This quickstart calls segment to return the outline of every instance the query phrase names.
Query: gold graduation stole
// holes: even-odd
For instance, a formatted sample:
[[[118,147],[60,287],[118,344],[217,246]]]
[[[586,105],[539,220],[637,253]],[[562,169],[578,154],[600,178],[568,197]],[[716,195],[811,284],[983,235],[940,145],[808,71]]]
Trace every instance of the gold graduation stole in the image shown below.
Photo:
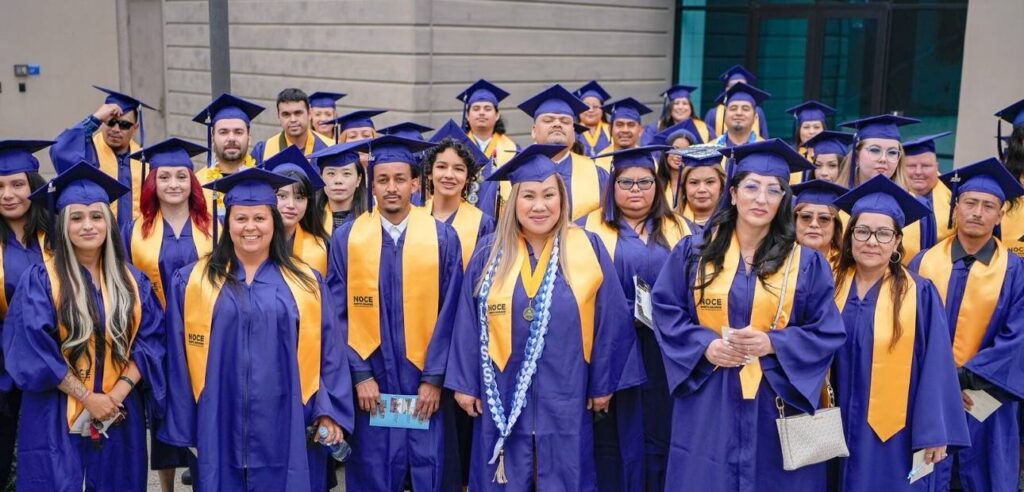
[[[550,237],[538,260],[536,271],[531,269],[525,241],[520,237],[513,265],[520,265],[519,274],[511,273],[501,280],[496,279],[487,299],[487,313],[489,325],[489,353],[499,371],[504,371],[512,351],[513,297],[518,278],[523,278],[524,290],[532,287],[534,294],[544,276],[544,270],[551,254],[553,241]],[[594,336],[594,322],[597,292],[604,280],[604,275],[598,258],[583,229],[572,226],[559,247],[570,253],[566,255],[568,273],[565,277],[576,301],[580,322],[584,361],[590,363]]]
[[[802,248],[795,245],[790,257],[783,268],[768,277],[765,282],[756,279],[751,312],[750,326],[754,329],[764,332],[783,329],[789,325],[799,273]],[[729,327],[729,294],[741,261],[740,248],[737,237],[733,235],[731,244],[726,254],[722,267],[713,281],[702,290],[694,289],[694,301],[699,321],[702,326],[721,335],[723,327]],[[754,358],[740,370],[739,375],[744,400],[754,399],[763,376],[759,358]],[[710,276],[714,269],[713,265],[707,264],[705,268],[705,274]],[[780,300],[779,293],[783,291],[783,281],[785,281],[785,297]],[[773,327],[777,311],[779,315],[777,322]],[[766,289],[764,282],[771,286]]]
[[[480,224],[484,216],[482,211],[464,200],[460,203],[452,222],[452,226],[455,230],[460,240],[462,255],[463,271],[467,268],[468,264],[475,249],[477,243]],[[427,199],[423,208],[429,212],[432,210],[432,199]]]
[[[1009,252],[998,239],[993,238],[996,242],[996,249],[992,261],[987,265],[977,260],[970,268],[964,291],[963,300],[955,324],[955,333],[953,341],[953,352],[957,366],[962,367],[978,352],[997,304],[1003,286],[1008,265]],[[925,252],[920,263],[920,274],[934,283],[944,304],[946,303],[950,278],[952,274],[952,246],[955,236],[951,236]]]
[[[99,162],[100,169],[106,174],[119,181],[119,168],[117,156],[103,139],[102,132],[96,132],[92,138]],[[140,213],[139,203],[142,184],[142,162],[131,158],[130,163],[132,200],[132,218],[138,217]],[[130,143],[129,153],[134,153],[142,148],[133,140]],[[110,206],[113,217],[117,219],[118,207]]]
[[[502,166],[515,156],[516,150],[516,144],[505,134],[493,133],[491,138],[483,153],[494,161],[493,167],[496,168]],[[476,141],[472,133],[467,133],[475,145]],[[485,164],[481,162],[481,167]]]
[[[93,391],[95,370],[101,364],[96,359],[96,338],[92,336],[88,342],[92,360],[88,362],[84,357],[80,357],[74,367],[68,367],[89,391]],[[109,393],[115,386],[122,372],[114,366],[112,342],[105,336],[104,360],[102,362],[104,372],[102,386],[103,393]],[[129,280],[135,300],[128,341],[129,354],[141,322],[141,298],[137,284],[133,276],[128,272]],[[51,285],[51,294],[56,313],[62,287],[57,273],[54,258],[47,258],[44,263]],[[85,408],[81,401],[75,398],[65,395],[67,402],[66,416],[69,430]],[[110,305],[105,281],[101,278],[99,283],[105,310],[108,318]],[[59,324],[59,339],[62,343],[70,334],[64,323]],[[70,366],[70,349],[62,354]],[[106,322],[100,325],[106,330]]]
[[[219,167],[219,163],[218,164],[195,171],[195,175],[200,185],[204,185],[221,178],[224,176]],[[213,191],[204,188],[203,191],[207,206],[207,210],[212,216],[213,212],[214,198]],[[250,155],[246,154],[240,171],[249,168],[255,167],[256,163],[254,158]],[[224,213],[225,209],[223,202],[223,193],[219,193],[216,200],[219,213]]]
[[[940,181],[932,190],[932,214],[936,227],[936,242],[941,241],[951,236],[955,230],[947,227],[951,206],[951,191]],[[905,252],[902,262],[906,267],[910,262],[922,249],[921,222],[919,221],[905,227],[903,231],[903,241]]]
[[[292,145],[286,136],[283,132],[279,132],[265,141],[265,145],[263,151],[262,160],[266,160],[280,152],[282,150]],[[333,139],[324,135],[317,133],[311,129],[307,129],[306,140],[303,153],[307,157],[314,152],[315,141],[319,140],[328,146],[334,145]]]
[[[152,288],[163,308],[166,308],[166,293],[164,292],[159,265],[159,259],[164,236],[164,221],[161,213],[158,209],[153,221],[153,226],[149,235],[144,237],[142,231],[142,222],[137,220],[133,228],[131,239],[131,251],[134,265],[147,275],[152,284]],[[198,229],[193,221],[189,220],[193,240],[199,259],[212,252],[212,236]]]
[[[5,318],[9,307],[6,297],[5,274],[5,267],[3,255],[4,251],[4,248],[0,247],[0,319]],[[45,243],[45,234],[41,230],[37,235],[39,245],[44,260],[49,260],[53,255],[47,249]]]
[[[601,240],[613,261],[614,261],[618,238],[618,230],[604,222],[602,210],[597,210],[588,215],[585,226],[586,230],[595,234]],[[691,234],[689,227],[682,218],[677,217],[677,223],[666,219],[662,219],[662,233],[669,244],[670,251],[682,238]]]
[[[596,158],[598,157],[591,158],[594,164],[598,167],[606,171],[611,172],[612,166],[612,156],[605,156],[607,157]],[[620,150],[613,142],[607,147],[605,149],[602,153],[607,153],[616,152]]]
[[[184,324],[185,352],[194,398],[197,403],[205,387],[215,305],[224,283],[212,284],[206,276],[209,258],[202,258],[193,267],[186,286],[184,304]],[[320,388],[322,316],[320,295],[318,290],[311,291],[291,273],[281,269],[282,276],[296,303],[298,322],[297,360],[303,405]],[[307,275],[316,278],[311,268]]]
[[[589,129],[583,133],[583,137],[592,151],[595,155],[602,153],[604,149],[598,149],[597,146],[601,136],[604,135],[610,144],[611,146],[611,138],[609,125],[603,121],[599,121],[597,129]]]
[[[434,218],[421,207],[413,207],[409,213],[402,254],[402,306],[404,318],[404,333],[407,359],[422,371],[426,361],[428,346],[437,321],[440,295],[440,270],[439,245]],[[348,297],[349,345],[365,360],[381,345],[380,312],[381,304],[379,282],[382,242],[384,233],[379,212],[375,209],[372,213],[360,215],[353,224],[348,243]]]
[[[323,220],[324,229],[328,236],[331,237],[333,236],[333,211],[331,207],[329,202],[324,205]]]
[[[322,239],[304,230],[301,225],[297,225],[295,230],[293,244],[293,256],[301,260],[321,273],[322,277],[327,275],[327,265],[328,261],[327,249]]]
[[[902,302],[899,317],[902,333],[894,348],[890,350],[895,324],[891,294],[891,275],[886,273],[881,286],[875,308],[873,324],[873,347],[867,421],[883,443],[905,427],[906,422],[916,329],[917,309],[917,288],[914,278],[904,269],[908,281],[907,292]],[[843,285],[837,286],[836,297],[841,313],[844,309],[854,282],[855,272],[852,268],[847,274]]]
[[[697,130],[698,134],[697,136],[702,139],[703,143],[710,143],[711,139],[707,124],[703,121],[699,119],[695,118],[691,118],[692,121]]]
[[[1005,214],[1000,223],[1001,237],[1002,243],[1012,252],[1020,256],[1024,256],[1024,204],[1022,204],[1012,210],[1007,210],[1008,202],[1004,207]]]
[[[715,118],[716,135],[724,135],[725,129],[725,120],[724,122],[726,108],[725,104],[719,104],[716,109]],[[754,110],[755,116],[752,128],[752,132],[761,137],[760,123],[760,119],[756,109],[760,106],[754,105]]]

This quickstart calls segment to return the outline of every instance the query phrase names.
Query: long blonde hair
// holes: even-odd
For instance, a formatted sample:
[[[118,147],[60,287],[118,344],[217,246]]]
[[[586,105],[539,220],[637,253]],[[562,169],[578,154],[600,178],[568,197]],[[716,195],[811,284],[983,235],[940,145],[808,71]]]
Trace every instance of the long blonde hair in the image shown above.
[[[514,253],[517,249],[519,240],[522,235],[520,223],[516,215],[516,203],[521,192],[521,184],[513,184],[511,190],[509,203],[501,211],[496,230],[495,239],[488,256],[485,266],[490,265],[495,261],[499,252],[504,252],[497,264],[493,281],[494,285],[500,285],[509,274],[518,274],[518,265],[513,264],[516,258]],[[571,227],[577,227],[570,220],[569,212],[570,208],[567,189],[560,175],[555,175],[559,193],[560,211],[559,218],[553,230],[561,239],[558,262],[560,271],[563,276],[568,278],[567,261],[567,249],[564,242],[568,231]],[[485,275],[480,276],[474,291],[478,294]]]
[[[851,166],[853,156],[861,150],[864,145],[864,140],[860,140],[843,158],[840,164],[839,174],[837,183],[845,187],[850,182]],[[903,148],[902,142],[899,142],[900,155],[901,154],[891,180],[905,190],[910,191],[906,178],[904,174],[906,153]],[[860,184],[855,175],[854,187]]]
[[[82,274],[82,266],[78,259],[68,233],[71,213],[69,208],[64,208],[57,216],[58,227],[56,233],[54,260],[61,287],[60,299],[54,299],[57,309],[57,321],[68,329],[68,337],[60,343],[62,350],[69,354],[68,361],[74,367],[79,358],[84,356],[91,360],[89,341],[94,337],[99,314],[92,292]],[[106,338],[112,348],[112,359],[117,367],[123,367],[129,361],[129,343],[135,305],[139,302],[130,281],[131,274],[126,266],[124,249],[118,228],[108,205],[104,205],[101,210],[107,226],[101,257],[102,282],[108,294],[104,308],[106,316],[105,324]]]

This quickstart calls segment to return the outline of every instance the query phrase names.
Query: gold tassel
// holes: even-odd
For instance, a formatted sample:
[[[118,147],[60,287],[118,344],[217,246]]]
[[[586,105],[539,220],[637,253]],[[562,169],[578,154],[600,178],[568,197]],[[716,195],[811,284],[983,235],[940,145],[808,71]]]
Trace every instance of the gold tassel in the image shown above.
[[[495,482],[499,484],[507,484],[507,478],[505,470],[504,459],[504,453],[503,448],[499,453],[497,468],[492,482]]]

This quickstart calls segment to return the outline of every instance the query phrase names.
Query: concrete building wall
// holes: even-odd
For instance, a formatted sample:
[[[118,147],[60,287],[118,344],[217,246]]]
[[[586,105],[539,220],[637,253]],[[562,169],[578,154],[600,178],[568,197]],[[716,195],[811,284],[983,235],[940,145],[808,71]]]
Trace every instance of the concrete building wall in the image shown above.
[[[968,10],[955,154],[955,165],[960,166],[996,155],[995,139],[997,119],[993,115],[996,111],[1024,98],[1024,64],[1020,63],[1020,50],[1024,43],[1024,32],[1016,26],[1024,16],[1024,2],[1017,0],[978,0],[970,2]],[[1003,122],[1004,136],[1009,133],[1009,125]]]
[[[379,118],[379,126],[411,119],[435,126],[459,116],[461,108],[454,96],[477,78],[488,78],[513,94],[500,106],[511,134],[524,141],[529,135],[529,121],[513,107],[540,89],[557,81],[572,89],[593,78],[603,81],[616,97],[632,95],[652,103],[671,80],[674,20],[672,0],[553,2],[490,0],[367,0],[303,1],[231,0],[229,13],[231,46],[232,92],[271,108],[257,119],[253,134],[262,139],[278,131],[273,106],[277,91],[286,87],[349,93],[339,104],[339,111],[377,107],[392,110]],[[207,3],[202,0],[164,0],[167,125],[170,134],[203,140],[203,128],[189,121],[210,99]]]

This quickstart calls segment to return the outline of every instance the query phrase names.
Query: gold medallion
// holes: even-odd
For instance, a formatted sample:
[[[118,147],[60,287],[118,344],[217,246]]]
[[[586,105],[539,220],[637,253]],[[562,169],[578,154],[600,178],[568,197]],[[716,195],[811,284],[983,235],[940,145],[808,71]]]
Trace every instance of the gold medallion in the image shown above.
[[[535,317],[535,311],[531,304],[525,308],[523,312],[523,318],[528,322],[532,322]]]

